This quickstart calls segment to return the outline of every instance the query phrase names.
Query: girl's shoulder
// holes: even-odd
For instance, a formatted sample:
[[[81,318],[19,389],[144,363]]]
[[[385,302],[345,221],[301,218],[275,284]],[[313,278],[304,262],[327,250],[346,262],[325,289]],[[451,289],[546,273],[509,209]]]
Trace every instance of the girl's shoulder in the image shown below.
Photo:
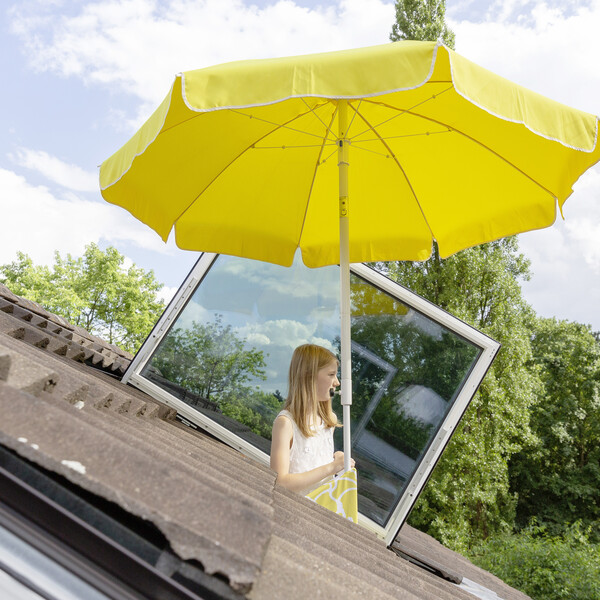
[[[281,410],[278,414],[274,420],[273,425],[273,431],[277,430],[281,433],[287,436],[289,435],[292,439],[298,436],[299,430],[298,426],[294,420],[290,412],[286,410]]]
[[[276,418],[283,417],[289,420],[295,427],[296,423],[292,415],[288,410],[284,409],[278,413],[278,414]]]

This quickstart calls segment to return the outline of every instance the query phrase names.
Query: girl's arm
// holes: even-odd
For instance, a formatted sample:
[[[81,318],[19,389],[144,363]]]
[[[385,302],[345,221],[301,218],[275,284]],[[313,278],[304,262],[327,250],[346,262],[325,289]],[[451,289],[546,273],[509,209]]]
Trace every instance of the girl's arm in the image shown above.
[[[343,469],[344,463],[343,452],[335,452],[333,461],[327,464],[303,473],[289,473],[290,448],[293,437],[293,426],[289,419],[283,416],[279,416],[275,420],[273,426],[270,462],[270,467],[278,473],[277,483],[292,491],[301,491],[315,485],[323,479]]]

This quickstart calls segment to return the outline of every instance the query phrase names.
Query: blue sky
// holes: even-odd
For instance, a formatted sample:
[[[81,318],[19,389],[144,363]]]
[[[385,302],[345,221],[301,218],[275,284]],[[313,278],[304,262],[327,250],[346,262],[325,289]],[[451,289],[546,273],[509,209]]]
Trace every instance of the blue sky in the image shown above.
[[[115,246],[137,265],[154,270],[169,296],[187,273],[197,255],[163,244],[157,235],[118,208],[103,202],[97,187],[97,166],[128,139],[167,93],[176,72],[232,60],[308,53],[386,43],[394,17],[393,1],[381,0],[292,0],[245,2],[238,0],[104,0],[100,2],[77,0],[5,0],[0,11],[0,60],[5,90],[0,100],[0,193],[3,223],[0,241],[0,265],[14,260],[17,250],[25,251],[38,263],[51,264],[54,250],[80,255],[88,242]],[[600,113],[600,70],[596,67],[600,49],[600,1],[447,0],[447,19],[456,34],[456,50],[473,61],[540,93],[594,114]],[[520,236],[522,250],[532,261],[533,279],[523,285],[525,297],[539,314],[588,323],[600,331],[600,164],[581,177],[564,209],[565,221],[559,220],[552,228]]]

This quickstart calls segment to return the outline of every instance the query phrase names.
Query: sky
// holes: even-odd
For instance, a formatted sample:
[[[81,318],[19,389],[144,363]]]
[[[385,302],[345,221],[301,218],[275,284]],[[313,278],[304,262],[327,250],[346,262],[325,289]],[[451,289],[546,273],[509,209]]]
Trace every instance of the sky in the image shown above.
[[[158,280],[164,283],[163,297],[169,300],[199,255],[177,249],[172,240],[165,245],[159,236],[120,208],[104,202],[98,188],[98,165],[126,142],[168,92],[176,73],[232,60],[313,53],[387,43],[394,18],[394,3],[387,0],[258,0],[254,3],[240,0],[4,0],[0,5],[0,65],[5,90],[0,99],[0,200],[1,204],[0,265],[14,261],[19,250],[26,253],[38,264],[52,264],[55,251],[80,256],[89,242],[115,247],[131,261],[146,269],[153,269]],[[600,114],[600,70],[596,67],[600,49],[600,0],[447,0],[446,21],[456,34],[456,51],[474,62],[546,96],[593,114]],[[553,227],[519,236],[521,251],[531,260],[532,279],[522,284],[524,296],[540,316],[579,321],[600,332],[600,163],[581,177]]]

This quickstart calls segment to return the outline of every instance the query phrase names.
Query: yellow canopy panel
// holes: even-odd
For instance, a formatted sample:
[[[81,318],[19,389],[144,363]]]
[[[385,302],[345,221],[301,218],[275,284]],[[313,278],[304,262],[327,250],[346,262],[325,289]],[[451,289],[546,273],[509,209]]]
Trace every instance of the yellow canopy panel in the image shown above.
[[[287,58],[235,62],[184,73],[177,77],[169,95],[130,141],[101,165],[100,178],[104,199],[125,208],[166,240],[174,226],[179,247],[230,254],[289,265],[297,248],[301,248],[306,265],[319,266],[339,262],[338,211],[338,100],[348,98],[348,121],[350,208],[350,261],[357,262],[380,260],[422,260],[430,255],[432,239],[437,239],[442,257],[486,241],[552,224],[578,177],[600,159],[597,137],[598,117],[559,104],[496,75],[434,42],[398,42],[369,48]]]

